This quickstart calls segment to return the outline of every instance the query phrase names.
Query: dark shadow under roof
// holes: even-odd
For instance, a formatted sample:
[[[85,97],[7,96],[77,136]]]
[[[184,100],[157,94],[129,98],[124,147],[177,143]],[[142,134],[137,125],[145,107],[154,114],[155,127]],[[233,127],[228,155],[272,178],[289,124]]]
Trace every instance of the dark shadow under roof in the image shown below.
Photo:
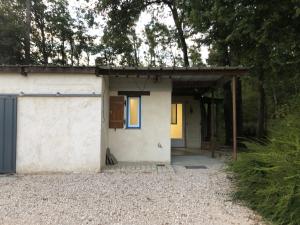
[[[0,74],[17,73],[26,76],[32,74],[43,74],[47,75],[54,74],[66,74],[70,75],[75,74],[84,74],[89,75],[94,74],[97,76],[107,76],[117,78],[131,78],[135,77],[160,79],[163,78],[172,80],[173,86],[173,90],[180,92],[185,92],[190,91],[196,88],[206,90],[211,87],[215,87],[220,86],[231,79],[234,76],[242,76],[248,74],[248,69],[241,67],[118,67],[96,66],[57,66],[49,65],[45,66],[29,65],[0,65]]]
[[[232,76],[236,75],[239,76],[248,73],[248,69],[241,67],[119,67],[97,66],[58,66],[46,65],[48,66],[40,65],[0,65],[0,73],[18,73],[22,74],[37,73],[57,73],[80,74],[110,75],[115,76],[146,76],[150,75],[167,76],[178,76],[201,75],[215,75]]]

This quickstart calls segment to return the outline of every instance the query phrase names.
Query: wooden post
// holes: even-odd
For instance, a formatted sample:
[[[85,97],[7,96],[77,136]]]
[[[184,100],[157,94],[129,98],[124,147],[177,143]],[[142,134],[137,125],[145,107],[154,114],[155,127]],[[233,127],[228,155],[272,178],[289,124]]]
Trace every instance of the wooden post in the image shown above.
[[[214,136],[215,132],[214,128],[215,122],[215,118],[214,101],[214,91],[212,91],[211,96],[211,112],[210,129],[211,133],[210,134],[210,141],[212,158],[216,157],[215,156],[215,143]]]
[[[211,141],[211,137],[212,137],[211,133],[212,129],[211,131],[212,115],[212,110],[211,103],[208,99],[207,106],[207,116],[206,121],[207,119],[207,125],[206,140],[210,142]]]
[[[233,76],[232,81],[232,104],[233,108],[232,112],[233,118],[232,122],[234,123],[232,125],[233,129],[233,141],[232,139],[233,145],[233,160],[237,160],[237,129],[236,106],[236,76]]]

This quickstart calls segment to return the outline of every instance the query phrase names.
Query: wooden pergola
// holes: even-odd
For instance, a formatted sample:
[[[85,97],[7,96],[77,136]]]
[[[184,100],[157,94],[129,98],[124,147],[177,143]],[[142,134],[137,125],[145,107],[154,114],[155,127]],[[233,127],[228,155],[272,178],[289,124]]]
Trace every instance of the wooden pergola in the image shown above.
[[[214,101],[214,95],[212,90],[216,88],[221,87],[227,82],[231,82],[232,94],[232,121],[233,133],[232,140],[233,144],[232,149],[232,156],[235,161],[237,158],[237,126],[236,99],[237,77],[246,75],[248,72],[248,68],[236,67],[125,67],[91,66],[87,67],[81,66],[76,67],[68,66],[50,66],[16,65],[10,66],[4,65],[0,66],[0,72],[9,73],[19,73],[24,76],[36,73],[43,74],[53,74],[57,73],[72,74],[94,74],[97,76],[122,77],[128,78],[130,77],[151,78],[158,81],[161,79],[171,79],[173,86],[173,95],[186,95],[201,96],[208,91],[212,91],[212,101]],[[211,122],[211,134],[214,128]],[[214,149],[212,149],[212,154],[214,153]]]

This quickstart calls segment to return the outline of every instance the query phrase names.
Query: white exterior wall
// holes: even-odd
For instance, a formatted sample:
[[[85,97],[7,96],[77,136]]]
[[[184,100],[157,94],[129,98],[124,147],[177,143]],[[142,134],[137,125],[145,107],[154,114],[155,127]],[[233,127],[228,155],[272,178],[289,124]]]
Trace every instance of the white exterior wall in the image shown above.
[[[176,96],[171,100],[174,102],[180,102],[184,103],[185,119],[185,129],[186,135],[185,133],[186,141],[186,147],[189,148],[200,148],[201,146],[201,120],[200,105],[199,100],[195,100],[194,97],[190,96]]]
[[[102,79],[91,74],[90,75],[84,74],[30,74],[27,76],[23,76],[19,74],[0,74],[0,93],[2,94],[6,93],[9,94],[20,94],[20,92],[24,92],[26,94],[30,94],[34,93],[41,94],[50,94],[48,93],[56,94],[58,91],[62,94],[91,94],[94,92],[97,94],[101,94],[101,87]]]
[[[99,98],[74,97],[70,98],[60,97],[22,97],[18,99],[17,158],[16,165],[17,173],[46,172],[69,172],[74,171],[87,172],[96,172],[100,171],[100,142],[101,132],[100,128],[101,120],[101,99]]]
[[[94,172],[100,171],[101,131],[101,120],[102,114],[101,107],[102,101],[100,97],[18,97],[17,122],[17,156],[16,167],[18,173],[53,172],[85,172],[89,171]],[[62,94],[101,94],[102,90],[102,79],[94,75],[80,74],[30,74],[26,77],[19,74],[0,74],[0,94],[19,94],[22,92],[25,94],[55,94],[58,92]]]
[[[110,95],[117,95],[117,91],[150,91],[150,96],[141,96],[141,129],[109,129],[109,146],[113,154],[114,154],[118,161],[152,161],[169,163],[171,155],[170,148],[170,131],[171,109],[171,101],[172,85],[170,80],[162,80],[155,82],[150,79],[128,78],[114,78],[110,80]]]

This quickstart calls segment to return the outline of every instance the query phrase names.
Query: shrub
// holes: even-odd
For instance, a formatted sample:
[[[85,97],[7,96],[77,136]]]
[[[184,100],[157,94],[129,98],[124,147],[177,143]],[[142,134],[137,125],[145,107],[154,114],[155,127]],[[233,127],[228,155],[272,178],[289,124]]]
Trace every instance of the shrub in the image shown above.
[[[240,153],[237,161],[230,164],[229,169],[234,172],[236,184],[236,190],[235,197],[246,202],[246,204],[258,212],[267,219],[275,224],[279,224],[300,225],[300,107],[299,100],[296,98],[290,108],[290,112],[286,117],[274,122],[269,138],[265,144],[250,142],[246,143],[249,150],[246,152]]]

